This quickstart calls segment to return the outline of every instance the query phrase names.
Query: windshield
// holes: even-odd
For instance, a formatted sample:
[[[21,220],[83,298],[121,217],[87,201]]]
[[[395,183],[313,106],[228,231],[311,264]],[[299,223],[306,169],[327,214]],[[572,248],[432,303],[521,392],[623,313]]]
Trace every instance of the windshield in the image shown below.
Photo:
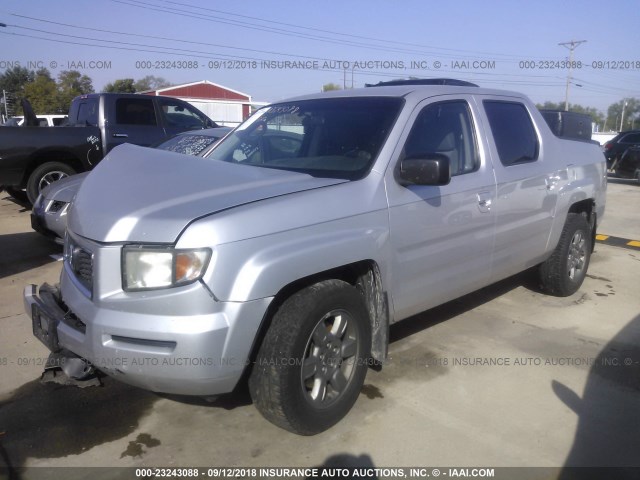
[[[318,177],[341,178],[353,180],[361,178],[368,173],[397,117],[403,101],[399,98],[373,97],[356,98],[328,98],[279,104],[263,108],[244,124],[239,127],[211,152],[210,158],[234,163],[302,172]]]

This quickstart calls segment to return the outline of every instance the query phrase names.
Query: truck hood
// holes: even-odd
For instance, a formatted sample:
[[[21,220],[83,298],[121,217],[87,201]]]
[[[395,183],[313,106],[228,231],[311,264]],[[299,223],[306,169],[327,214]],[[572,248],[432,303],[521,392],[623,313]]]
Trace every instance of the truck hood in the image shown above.
[[[130,242],[173,243],[189,223],[198,218],[241,205],[279,196],[347,182],[341,179],[315,178],[305,174],[229,163],[126,144],[113,149],[82,182],[68,217],[69,230],[84,237],[100,242]]]

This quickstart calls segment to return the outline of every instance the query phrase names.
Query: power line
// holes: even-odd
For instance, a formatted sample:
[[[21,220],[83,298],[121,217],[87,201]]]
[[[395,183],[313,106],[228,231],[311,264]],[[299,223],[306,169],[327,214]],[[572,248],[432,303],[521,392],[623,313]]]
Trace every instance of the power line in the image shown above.
[[[13,27],[50,35],[94,42],[99,42],[108,45],[92,44],[28,35],[12,34],[35,39],[77,45],[161,54],[178,55],[190,55],[196,58],[217,59],[233,59],[262,61],[266,59],[246,56],[233,55],[157,45],[152,45],[66,34],[16,25],[8,25]],[[80,26],[67,23],[57,22],[19,14],[9,13],[11,15],[28,20],[47,23],[68,28],[87,30],[113,35],[129,36],[170,42],[238,50],[254,53],[324,61],[335,61],[331,59],[291,54],[281,52],[238,47],[234,46],[186,40],[182,39]],[[450,70],[441,69],[428,71],[432,74],[453,73],[459,77],[468,79],[469,75],[474,79],[479,78],[486,83],[491,83],[495,84],[546,87],[556,87],[561,84],[552,82],[559,77],[551,77],[547,75],[515,74],[488,72]],[[418,72],[424,76],[424,70],[408,69],[395,73],[375,71],[357,70],[359,75],[399,78],[412,72]],[[606,86],[580,80],[584,83],[590,83],[597,88],[628,92],[628,89],[620,89],[610,86]],[[343,69],[335,68],[315,68],[314,71],[322,71],[343,73]],[[529,81],[533,78],[549,80],[549,83],[533,82]],[[144,8],[139,5],[118,1],[118,3]],[[127,0],[145,4],[150,5],[139,0]],[[179,2],[165,2],[184,5]],[[170,11],[163,11],[167,13],[178,14]],[[225,13],[232,16],[238,14]],[[190,8],[199,8],[192,5]],[[285,22],[275,22],[281,24]]]
[[[352,40],[340,40],[324,36],[292,31],[291,30],[248,22],[230,19],[213,15],[191,12],[172,7],[166,7],[146,2],[142,0],[111,0],[112,2],[148,10],[171,14],[200,20],[237,26],[244,28],[287,36],[330,43],[386,52],[412,54],[423,56],[438,55],[442,57],[461,58],[475,58],[471,55],[455,55],[447,53],[433,52],[412,49],[387,47],[386,44],[393,43],[406,44],[404,43],[364,37],[371,40],[383,43],[383,45],[373,45]],[[505,54],[485,53],[490,55],[505,56]],[[268,20],[260,20],[271,23],[281,23]],[[207,10],[206,8],[193,6],[190,8],[200,8]],[[486,54],[478,51],[475,55]]]
[[[186,3],[168,0],[159,0],[166,3],[178,5],[199,10],[209,11],[231,16],[286,26],[304,30],[314,31],[353,38],[378,42],[388,44],[404,45],[413,47],[473,54],[489,55],[494,56],[520,58],[520,55],[515,55],[491,52],[487,52],[440,47],[429,45],[419,44],[408,42],[403,42],[394,40],[377,38],[367,36],[351,34],[347,33],[299,25],[240,14]],[[545,57],[529,57],[532,58],[547,58]]]
[[[166,53],[188,55],[197,58],[216,59],[220,60],[227,59],[234,59],[256,61],[264,61],[268,59],[247,56],[231,55],[220,53],[213,54],[206,51],[137,43],[67,34],[54,31],[33,28],[12,24],[8,26],[24,30],[56,36],[119,45],[111,48],[161,54]],[[70,24],[39,19],[33,17],[19,16],[21,17],[67,27],[125,36],[130,36],[175,42],[213,46],[220,46],[216,44],[210,44],[203,42],[195,42],[173,38],[153,36],[88,27],[84,27]],[[548,75],[535,75],[509,74],[489,72],[472,72],[473,75],[484,77],[516,77],[549,79]],[[295,55],[293,57],[330,62],[337,60],[328,58],[308,57]],[[253,52],[285,56],[289,55],[280,52],[246,49]],[[461,71],[455,70],[439,69],[432,72],[437,73],[452,73],[460,75]],[[98,46],[109,49],[109,45],[91,45],[74,42],[65,42],[75,45]],[[31,38],[43,40],[62,41],[47,38],[32,36]],[[321,69],[327,71],[343,71],[340,69]],[[365,74],[365,70],[358,70],[359,75]],[[143,47],[141,48],[123,48],[122,45],[129,47]],[[380,76],[383,72],[373,72],[372,73]],[[530,82],[522,82],[523,84],[536,85]],[[418,70],[405,69],[410,73]],[[245,49],[238,47],[239,51]],[[391,76],[397,77],[399,75],[395,74]]]

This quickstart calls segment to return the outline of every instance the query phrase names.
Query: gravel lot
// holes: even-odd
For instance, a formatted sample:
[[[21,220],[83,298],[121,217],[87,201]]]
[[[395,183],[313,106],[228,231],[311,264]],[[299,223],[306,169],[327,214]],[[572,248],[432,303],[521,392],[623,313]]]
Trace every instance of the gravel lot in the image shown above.
[[[23,313],[22,290],[29,283],[57,282],[61,264],[54,258],[62,249],[31,230],[28,209],[11,201],[4,191],[0,195],[0,466],[315,466],[326,465],[494,467],[507,466],[640,465],[640,298],[639,291],[640,251],[597,244],[586,282],[578,293],[565,299],[541,295],[531,274],[519,275],[393,326],[389,363],[380,371],[369,370],[361,396],[351,413],[333,429],[314,437],[298,437],[269,424],[255,410],[245,388],[211,403],[195,398],[177,398],[143,391],[105,378],[103,387],[80,388],[39,383],[47,351],[32,335],[27,315]],[[640,240],[640,185],[614,179],[609,185],[607,216],[599,232]]]

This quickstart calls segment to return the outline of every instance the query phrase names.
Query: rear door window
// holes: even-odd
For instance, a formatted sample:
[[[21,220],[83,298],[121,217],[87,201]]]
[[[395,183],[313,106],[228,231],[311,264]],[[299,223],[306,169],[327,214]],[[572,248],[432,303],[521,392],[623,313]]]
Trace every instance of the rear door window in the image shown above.
[[[87,98],[82,100],[78,104],[78,108],[76,120],[76,124],[84,125],[89,126],[98,126],[98,98]],[[69,117],[73,118],[73,113],[71,113]]]
[[[157,126],[156,116],[152,99],[136,98],[121,98],[116,100],[116,124],[127,125]]]
[[[483,103],[501,163],[505,166],[537,161],[539,148],[538,138],[528,111],[522,103],[492,100],[485,100]]]

